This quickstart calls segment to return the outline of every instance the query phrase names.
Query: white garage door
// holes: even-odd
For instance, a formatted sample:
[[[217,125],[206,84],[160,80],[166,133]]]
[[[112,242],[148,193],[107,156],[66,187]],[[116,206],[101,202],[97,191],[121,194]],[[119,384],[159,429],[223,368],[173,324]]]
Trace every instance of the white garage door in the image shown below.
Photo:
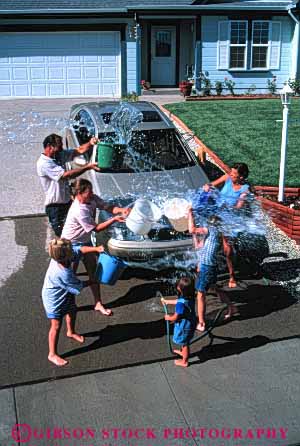
[[[105,31],[101,32],[31,33],[0,33],[0,97],[61,97],[84,96],[121,96],[121,74],[120,33],[116,31]]]

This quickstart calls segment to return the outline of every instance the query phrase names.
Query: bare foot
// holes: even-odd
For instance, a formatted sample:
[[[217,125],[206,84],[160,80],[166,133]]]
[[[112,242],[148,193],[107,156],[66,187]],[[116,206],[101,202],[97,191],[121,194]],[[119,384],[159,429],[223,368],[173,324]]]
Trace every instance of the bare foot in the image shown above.
[[[64,359],[57,355],[53,355],[49,354],[48,356],[48,360],[53,363],[57,366],[60,367],[62,367],[68,364],[68,361]]]
[[[236,306],[234,305],[232,305],[228,307],[228,311],[224,316],[224,320],[228,320],[233,317],[237,314],[238,314],[238,310]]]
[[[235,279],[236,278],[230,278],[229,281],[228,286],[229,288],[233,288],[237,287],[237,283]]]
[[[104,308],[104,306],[99,302],[95,305],[94,309],[95,311],[99,311],[102,315],[109,316],[111,316],[113,313],[111,309],[108,309]]]
[[[199,322],[196,327],[196,330],[202,332],[204,332],[206,328],[205,323],[206,322]]]
[[[175,349],[174,348],[173,352],[178,355],[182,357],[182,353],[181,350]]]
[[[76,341],[80,343],[84,343],[84,339],[85,340],[83,336],[81,335],[76,334],[78,333],[67,333],[67,337],[71,338]]]
[[[174,362],[176,366],[188,367],[188,362],[187,362],[182,359],[177,359],[179,360],[175,360]]]

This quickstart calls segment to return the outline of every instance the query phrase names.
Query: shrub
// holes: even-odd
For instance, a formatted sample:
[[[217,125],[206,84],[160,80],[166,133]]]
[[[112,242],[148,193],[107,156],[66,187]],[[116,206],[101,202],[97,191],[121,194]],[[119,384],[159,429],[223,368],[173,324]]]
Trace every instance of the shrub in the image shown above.
[[[235,82],[233,80],[226,78],[224,80],[224,84],[227,89],[228,89],[231,94],[232,95],[236,94],[234,92]]]
[[[219,97],[222,93],[223,89],[223,83],[221,81],[216,81],[215,84],[215,86],[216,93]]]
[[[199,78],[201,82],[201,89],[203,93],[204,96],[210,96],[211,94],[212,85],[210,79],[208,78],[208,74],[207,72],[203,73],[201,72],[199,76]]]
[[[245,94],[248,95],[250,95],[254,93],[256,89],[256,85],[255,84],[251,84],[247,90]]]
[[[290,79],[288,80],[288,84],[291,88],[292,89],[294,94],[296,95],[300,95],[300,79],[296,79],[296,78],[294,79]]]
[[[267,82],[268,91],[272,94],[276,94],[277,88],[277,84],[276,86],[277,81],[276,76],[273,76],[272,80],[268,79]]]
[[[140,99],[139,98],[136,92],[131,92],[126,95],[122,96],[121,100],[128,102],[136,102]]]

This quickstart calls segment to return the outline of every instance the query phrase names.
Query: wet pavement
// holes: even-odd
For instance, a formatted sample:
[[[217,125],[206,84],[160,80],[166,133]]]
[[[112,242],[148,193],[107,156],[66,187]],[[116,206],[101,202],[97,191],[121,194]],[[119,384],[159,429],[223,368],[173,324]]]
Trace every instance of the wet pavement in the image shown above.
[[[61,332],[59,351],[70,360],[70,365],[60,370],[47,361],[47,340],[48,326],[43,310],[40,295],[48,260],[45,248],[50,237],[45,217],[33,215],[43,211],[41,190],[35,176],[35,160],[41,149],[41,136],[51,133],[45,129],[35,135],[23,160],[21,145],[0,145],[4,158],[4,176],[1,181],[0,255],[0,330],[1,334],[0,411],[0,446],[15,446],[17,437],[14,424],[23,424],[18,435],[22,443],[34,446],[91,446],[108,445],[164,446],[171,445],[194,446],[283,446],[300,444],[299,355],[300,351],[299,334],[300,311],[296,283],[292,288],[283,283],[268,283],[263,280],[242,280],[239,288],[229,293],[239,309],[239,315],[229,322],[222,321],[213,332],[213,339],[205,338],[193,344],[191,366],[187,369],[174,367],[166,340],[164,323],[157,296],[158,290],[166,296],[172,296],[172,287],[160,278],[120,280],[115,287],[103,287],[103,300],[115,313],[111,318],[102,317],[92,310],[92,296],[86,289],[77,301],[79,309],[77,323],[78,331],[86,336],[85,345],[79,345],[65,338]],[[273,252],[281,248],[296,260],[287,264],[295,282],[298,270],[297,249],[272,227],[269,236]],[[31,102],[30,110],[63,116],[72,101]],[[7,112],[28,110],[29,102],[6,101]],[[208,300],[208,317],[213,318],[221,303],[212,294]],[[150,433],[149,438],[129,436],[134,429],[147,429]],[[55,428],[65,428],[65,434],[54,433]],[[8,215],[21,217],[3,220]],[[0,120],[4,112],[2,106]]]

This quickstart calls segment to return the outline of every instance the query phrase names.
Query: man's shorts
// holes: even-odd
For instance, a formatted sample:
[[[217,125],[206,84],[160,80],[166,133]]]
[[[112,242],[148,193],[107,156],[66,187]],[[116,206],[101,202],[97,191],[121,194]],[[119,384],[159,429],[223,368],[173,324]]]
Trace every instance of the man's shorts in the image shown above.
[[[197,276],[195,286],[196,290],[200,292],[207,292],[210,287],[216,284],[217,280],[217,267],[215,266],[207,265],[204,264],[200,265],[200,270]]]

